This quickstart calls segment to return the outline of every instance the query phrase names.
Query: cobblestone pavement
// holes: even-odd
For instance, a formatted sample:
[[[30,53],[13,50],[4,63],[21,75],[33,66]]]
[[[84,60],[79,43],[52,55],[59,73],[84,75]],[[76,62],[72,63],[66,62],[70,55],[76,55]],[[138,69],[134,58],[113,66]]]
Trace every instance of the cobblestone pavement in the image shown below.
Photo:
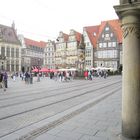
[[[119,91],[94,106],[86,111],[74,117],[54,128],[46,133],[41,135],[34,140],[118,140],[121,132],[121,91]]]
[[[109,77],[106,79],[100,78],[96,78],[92,81],[80,80],[76,80],[69,82],[61,82],[42,78],[39,84],[35,78],[32,85],[27,85],[19,79],[15,82],[9,79],[9,86],[6,92],[5,92],[0,89],[0,127],[0,140],[29,140],[33,139],[38,140],[60,140],[93,140],[91,139],[98,140],[115,140],[120,133],[121,117],[120,113],[121,111],[121,76],[117,76],[113,77]]]

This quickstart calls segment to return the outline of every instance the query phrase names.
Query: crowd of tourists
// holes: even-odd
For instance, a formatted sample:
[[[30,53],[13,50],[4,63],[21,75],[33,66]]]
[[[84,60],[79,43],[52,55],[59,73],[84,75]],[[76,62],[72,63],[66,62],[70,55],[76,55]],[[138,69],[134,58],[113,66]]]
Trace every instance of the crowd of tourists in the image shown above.
[[[87,70],[84,72],[84,76],[86,80],[93,80],[94,77],[101,77],[105,78],[109,75],[108,74],[106,70]]]
[[[25,84],[33,84],[33,78],[35,77],[37,78],[37,82],[39,82],[41,77],[43,78],[45,77],[49,77],[49,79],[50,79],[61,82],[65,82],[72,81],[77,76],[77,72],[75,71],[60,71],[45,73],[34,73],[27,71],[26,72],[22,73],[24,72],[13,72],[9,77],[15,82],[18,77],[20,77],[22,81],[25,81]],[[83,78],[84,76],[85,80],[93,80],[95,76],[96,77],[102,77],[106,78],[108,75],[107,71],[105,70],[96,71],[92,70],[86,70],[85,72],[84,70]],[[6,71],[0,71],[0,88],[2,88],[5,92],[7,87],[8,89],[8,75]]]
[[[77,74],[73,71],[62,71],[58,72],[50,72],[49,75],[50,79],[54,79],[56,81],[60,81],[61,82],[65,81],[69,81],[73,80],[76,75]]]

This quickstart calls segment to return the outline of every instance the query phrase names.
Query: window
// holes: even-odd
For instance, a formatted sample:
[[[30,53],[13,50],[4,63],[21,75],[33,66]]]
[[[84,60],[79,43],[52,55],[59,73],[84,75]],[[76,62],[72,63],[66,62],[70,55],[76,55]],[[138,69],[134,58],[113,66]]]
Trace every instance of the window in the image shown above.
[[[14,48],[11,48],[11,57],[14,57]]]
[[[105,37],[108,38],[109,36],[109,34],[105,34]]]
[[[112,45],[114,47],[116,47],[116,42],[113,42]]]
[[[102,34],[102,38],[104,38],[104,34]]]
[[[5,47],[1,47],[1,55],[4,56],[5,56]]]
[[[93,36],[96,36],[96,32],[95,33],[94,31]]]
[[[87,46],[89,46],[89,42],[87,42]]]
[[[19,58],[19,49],[16,49],[16,57]]]
[[[103,46],[104,48],[107,47],[107,43],[103,43]]]
[[[108,47],[112,47],[112,42],[108,42]]]
[[[105,30],[108,31],[109,29],[109,27],[106,27]]]
[[[11,48],[7,47],[7,57],[10,57],[10,49]]]
[[[113,37],[113,33],[111,33],[110,36]]]
[[[105,51],[99,51],[98,54],[98,58],[117,58],[117,50],[109,50]]]
[[[101,43],[99,43],[99,48],[102,48],[103,44]]]

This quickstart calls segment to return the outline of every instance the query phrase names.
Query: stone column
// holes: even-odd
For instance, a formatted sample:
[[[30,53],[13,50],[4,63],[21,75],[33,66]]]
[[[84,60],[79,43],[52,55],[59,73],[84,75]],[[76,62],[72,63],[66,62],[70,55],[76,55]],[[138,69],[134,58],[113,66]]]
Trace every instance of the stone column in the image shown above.
[[[120,19],[122,27],[123,39],[123,82],[122,89],[123,87],[122,94],[122,139],[128,138],[138,140],[140,137],[140,2],[128,3],[117,6],[114,6],[115,9]]]

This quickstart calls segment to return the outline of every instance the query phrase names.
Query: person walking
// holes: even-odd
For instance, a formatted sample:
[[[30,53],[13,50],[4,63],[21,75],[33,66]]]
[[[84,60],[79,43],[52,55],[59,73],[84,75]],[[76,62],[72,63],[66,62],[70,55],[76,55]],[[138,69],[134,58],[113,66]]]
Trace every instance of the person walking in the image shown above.
[[[5,92],[6,90],[4,80],[4,78],[2,77],[4,77],[2,72],[0,72],[0,87],[4,89]]]
[[[4,87],[3,86],[2,83],[3,79],[3,75],[0,70],[0,88]]]
[[[3,81],[5,88],[8,88],[8,76],[6,70],[3,74]]]
[[[88,80],[88,71],[85,71],[84,74],[85,80]]]

